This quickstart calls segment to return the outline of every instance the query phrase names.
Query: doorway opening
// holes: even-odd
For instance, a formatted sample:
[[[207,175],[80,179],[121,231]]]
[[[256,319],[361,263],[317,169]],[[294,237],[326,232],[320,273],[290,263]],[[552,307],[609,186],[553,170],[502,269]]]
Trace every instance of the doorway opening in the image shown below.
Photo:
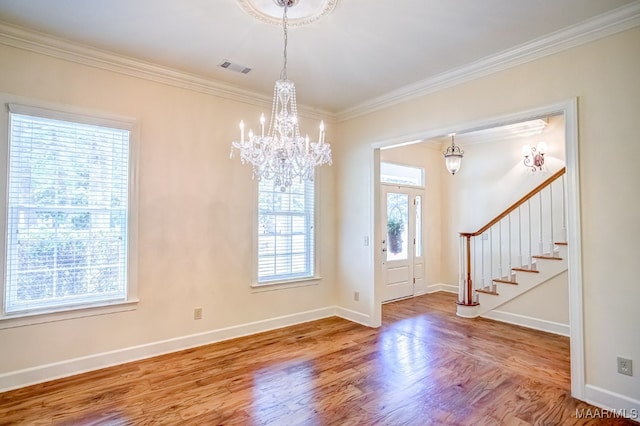
[[[572,395],[577,398],[584,398],[584,363],[581,268],[578,165],[577,112],[577,98],[561,103],[519,113],[452,127],[425,131],[423,135],[411,138],[422,142],[439,138],[454,132],[465,133],[490,129],[516,123],[552,116],[560,115],[564,117],[564,132],[567,197],[566,203],[567,224],[566,235],[569,242],[568,256],[571,260],[568,267],[569,319],[569,330],[571,354],[571,381]],[[382,303],[395,295],[388,290],[388,271],[384,263],[387,259],[388,239],[387,223],[389,214],[387,206],[389,191],[384,192],[384,184],[374,179],[374,237],[375,262],[374,275],[374,307],[373,318],[380,318]],[[378,143],[373,146],[374,176],[380,176],[380,167],[381,149],[385,152],[388,148],[403,145],[401,140],[396,140]],[[456,252],[452,256],[449,252],[439,253],[443,259],[449,259],[454,266],[444,264],[451,275],[451,269],[456,269],[454,282],[439,283],[439,285],[458,287],[457,265],[459,260]],[[451,233],[450,215],[456,214],[455,206],[441,220],[445,225],[446,233]],[[455,187],[455,181],[448,187],[442,184],[442,197],[449,197],[452,190],[465,190]],[[465,169],[465,164],[475,160],[470,154],[466,154],[461,167],[461,171]],[[455,229],[452,235],[443,237],[458,241],[457,233],[466,229]],[[429,248],[424,246],[422,256],[429,257]],[[444,162],[440,151],[439,160],[439,167],[444,168]],[[450,181],[459,177],[458,173],[454,176],[446,176]],[[441,145],[434,148],[441,151]],[[426,269],[430,268],[427,260]],[[411,194],[405,194],[409,199]]]

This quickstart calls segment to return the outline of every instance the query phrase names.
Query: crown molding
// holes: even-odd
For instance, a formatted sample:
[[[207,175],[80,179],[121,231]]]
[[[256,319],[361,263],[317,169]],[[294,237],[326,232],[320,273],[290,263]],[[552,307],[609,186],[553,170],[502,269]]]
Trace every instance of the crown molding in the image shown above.
[[[272,98],[263,94],[242,89],[235,86],[207,79],[200,76],[171,68],[162,66],[65,40],[49,35],[0,21],[0,44],[5,45],[96,68],[110,71],[167,85],[211,95],[247,104],[263,107],[271,106]],[[308,118],[335,121],[337,115],[315,108],[310,108],[299,104],[298,109],[301,115]]]
[[[627,5],[585,21],[496,54],[448,71],[435,76],[401,88],[361,103],[353,107],[341,111],[336,114],[339,121],[345,121],[413,99],[470,81],[529,62],[624,31],[640,26],[640,1],[636,1]]]

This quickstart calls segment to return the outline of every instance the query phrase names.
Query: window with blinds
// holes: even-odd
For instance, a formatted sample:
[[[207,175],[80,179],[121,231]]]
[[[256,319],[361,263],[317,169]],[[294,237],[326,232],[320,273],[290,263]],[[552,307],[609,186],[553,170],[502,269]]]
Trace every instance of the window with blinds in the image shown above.
[[[77,122],[69,120],[70,114],[56,114],[50,111],[15,105],[10,105],[6,245],[5,258],[4,309],[7,314],[35,311],[62,310],[73,307],[127,300],[128,237],[129,151],[130,130],[93,124],[84,116]]]
[[[310,278],[314,276],[315,259],[314,248],[314,213],[315,199],[313,182],[294,182],[292,186],[284,192],[270,180],[263,179],[259,184],[258,217],[258,275],[258,284],[266,284],[283,281]]]

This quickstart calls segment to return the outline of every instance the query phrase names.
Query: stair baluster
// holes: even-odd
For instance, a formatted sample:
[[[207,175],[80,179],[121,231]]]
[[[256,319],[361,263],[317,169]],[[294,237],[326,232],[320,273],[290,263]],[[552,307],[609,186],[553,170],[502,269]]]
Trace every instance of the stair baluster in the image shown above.
[[[481,269],[481,288],[482,288],[486,287],[486,283],[485,264],[485,258],[484,253],[485,255],[485,248],[484,250],[485,245],[485,241],[486,241],[484,237],[481,237]]]
[[[539,208],[538,226],[539,228],[539,244],[538,253],[542,255],[544,252],[543,229],[543,200],[542,191],[538,194]]]
[[[478,243],[477,245],[478,239],[474,237],[473,242],[473,254],[474,252],[473,261],[473,271],[471,276],[472,276],[474,280],[478,275],[478,256],[474,255],[478,252]],[[480,240],[481,245],[482,244],[482,240]]]
[[[532,257],[532,234],[531,221],[532,223],[531,216],[531,203],[530,198],[528,201],[527,199],[528,213],[528,244],[529,242],[528,249],[528,261],[527,266],[528,264],[529,269],[532,269],[533,264]]]
[[[500,278],[504,278],[503,269],[503,261],[502,240],[502,225],[503,221],[500,221],[499,224],[498,232],[499,236],[499,259],[498,270]]]
[[[523,265],[523,260],[522,239],[522,221],[521,214],[522,208],[520,205],[518,208],[518,247],[519,251],[517,267],[522,267]]]
[[[553,211],[554,213],[553,206],[553,183],[549,187],[549,202],[550,206],[549,210],[550,220],[550,229],[549,246],[549,250],[550,256],[553,256],[555,251],[554,236],[554,218]]]
[[[512,213],[508,215],[509,219],[509,223],[508,242],[508,251],[509,255],[508,262],[508,279],[511,279],[511,273],[513,265],[512,238],[512,223],[511,219],[512,217]]]

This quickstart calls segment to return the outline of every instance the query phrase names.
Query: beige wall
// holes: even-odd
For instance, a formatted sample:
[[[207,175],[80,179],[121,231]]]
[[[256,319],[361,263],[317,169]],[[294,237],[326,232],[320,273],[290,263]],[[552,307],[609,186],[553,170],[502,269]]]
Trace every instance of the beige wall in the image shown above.
[[[0,91],[34,99],[135,118],[139,126],[139,306],[133,311],[0,330],[0,374],[136,346],[327,307],[334,303],[334,221],[332,168],[323,168],[320,180],[320,257],[322,281],[317,285],[263,292],[251,292],[253,221],[256,203],[255,183],[251,178],[251,170],[237,159],[229,160],[230,142],[238,137],[238,120],[258,119],[261,109],[207,95],[72,63],[0,45]],[[193,321],[193,307],[203,307],[203,320]]]
[[[336,160],[337,203],[340,231],[338,235],[338,280],[341,289],[366,286],[373,300],[375,296],[371,266],[368,262],[351,262],[352,254],[359,259],[370,259],[365,249],[357,244],[359,237],[371,231],[371,214],[374,201],[369,178],[372,174],[371,145],[387,140],[398,140],[405,136],[410,137],[436,129],[453,129],[458,125],[541,107],[577,97],[579,101],[579,148],[582,274],[584,294],[585,358],[586,384],[640,401],[640,375],[628,377],[616,373],[616,356],[640,360],[640,335],[637,331],[640,315],[637,305],[640,295],[634,265],[640,253],[637,244],[640,233],[640,202],[636,185],[640,180],[640,169],[635,164],[640,155],[640,142],[637,136],[637,123],[640,116],[640,54],[640,29],[634,29],[476,80],[340,123],[340,145],[336,150]],[[365,305],[350,305],[355,309],[361,309],[375,319],[376,313]],[[352,304],[340,294],[339,304]]]

